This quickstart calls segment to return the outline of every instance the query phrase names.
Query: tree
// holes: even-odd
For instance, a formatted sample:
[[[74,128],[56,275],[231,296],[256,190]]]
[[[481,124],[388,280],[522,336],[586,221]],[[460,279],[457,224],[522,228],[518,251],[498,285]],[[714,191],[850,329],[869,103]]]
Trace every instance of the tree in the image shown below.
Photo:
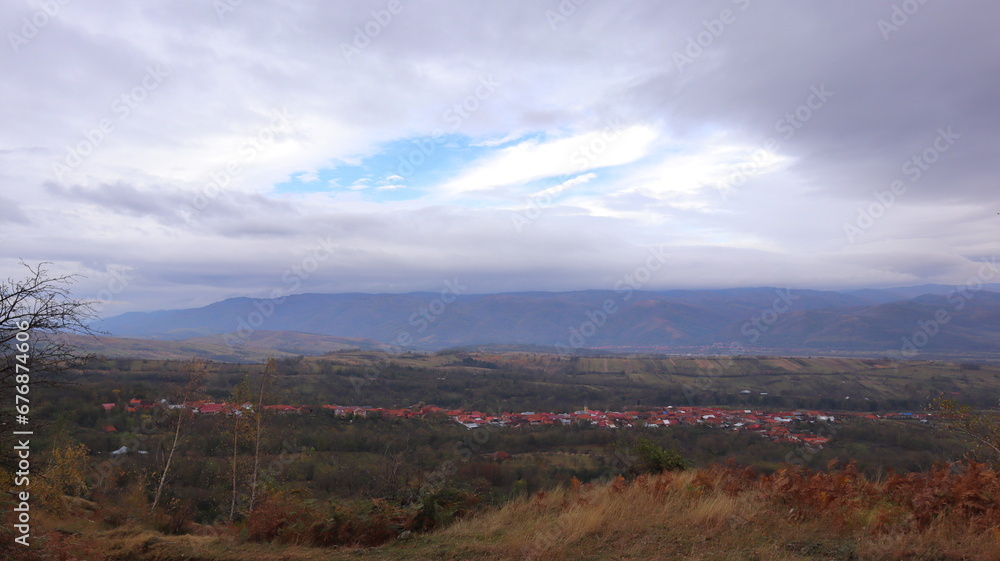
[[[206,374],[206,361],[192,361],[184,366],[189,379],[178,394],[180,407],[177,411],[177,417],[175,422],[173,439],[151,506],[151,510],[155,511],[160,500],[175,453],[181,440],[182,430],[187,420],[191,417],[192,413],[187,404],[201,392]]]
[[[56,383],[52,375],[77,366],[88,357],[65,334],[95,335],[97,332],[89,327],[88,323],[96,318],[94,302],[72,298],[69,287],[77,281],[78,275],[51,276],[45,262],[33,266],[21,261],[28,273],[21,279],[9,278],[0,284],[0,403],[14,403],[15,392],[29,400],[21,404],[30,405],[30,391],[39,385]],[[10,407],[0,407],[0,447],[6,448],[12,432],[13,415],[22,413]]]
[[[248,430],[253,425],[250,408],[245,406],[250,404],[253,396],[249,376],[245,375],[232,391],[229,413],[232,420],[231,426],[232,430],[232,496],[229,517],[230,521],[235,520],[236,514],[238,490],[239,447],[241,442],[246,440]]]
[[[933,401],[931,408],[938,418],[946,427],[959,435],[972,445],[971,453],[979,459],[991,461],[1000,466],[1000,413],[993,411],[978,411],[968,404],[962,404],[955,400],[939,398]]]
[[[71,442],[65,429],[61,429],[54,440],[53,446],[48,455],[48,460],[44,468],[33,485],[32,495],[37,495],[50,512],[65,513],[65,504],[62,498],[66,495],[76,497],[82,496],[87,488],[87,457],[89,450],[85,445]]]
[[[275,361],[273,357],[268,359],[260,381],[257,402],[253,409],[253,417],[256,425],[254,433],[254,458],[253,469],[251,479],[251,490],[250,503],[248,506],[248,512],[252,512],[257,498],[258,481],[260,457],[260,449],[263,427],[263,420],[264,412],[263,405],[266,386],[275,367]]]

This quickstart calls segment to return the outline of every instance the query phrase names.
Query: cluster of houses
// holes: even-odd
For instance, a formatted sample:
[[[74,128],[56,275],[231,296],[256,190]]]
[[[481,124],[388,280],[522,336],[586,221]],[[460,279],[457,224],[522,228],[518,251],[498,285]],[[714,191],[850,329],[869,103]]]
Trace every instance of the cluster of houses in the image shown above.
[[[699,425],[728,430],[754,432],[776,441],[804,444],[820,448],[830,440],[826,437],[792,432],[789,427],[794,423],[838,422],[833,416],[816,411],[760,412],[748,410],[731,410],[706,407],[676,407],[670,406],[662,409],[624,412],[585,410],[559,414],[540,412],[525,412],[517,414],[485,415],[478,412],[460,412],[452,417],[457,422],[471,429],[484,425],[500,426],[551,425],[567,425],[575,423],[584,423],[603,428],[611,429],[640,427],[653,428],[687,425]]]
[[[894,420],[909,420],[927,423],[933,418],[933,414],[925,413],[899,412],[881,413],[883,414],[849,412],[844,414],[872,420],[879,420],[883,419]]]
[[[240,404],[231,404],[224,402],[217,403],[204,401],[197,401],[181,404],[169,404],[165,399],[155,402],[148,400],[132,399],[122,406],[125,411],[131,413],[149,411],[157,407],[169,409],[186,409],[198,414],[239,414],[244,410],[252,410],[252,404],[248,403]],[[304,406],[270,405],[265,405],[264,409],[269,411],[302,413],[311,411],[312,407]],[[102,408],[107,412],[113,411],[120,404],[112,403],[103,403]]]
[[[484,426],[513,428],[542,425],[568,425],[579,423],[610,429],[641,427],[652,428],[686,425],[701,425],[726,430],[753,432],[775,441],[802,444],[813,447],[821,447],[829,441],[827,437],[791,430],[801,430],[817,423],[838,423],[832,415],[817,411],[764,412],[748,410],[733,410],[708,407],[668,407],[652,410],[619,412],[584,409],[573,413],[525,412],[518,413],[486,414],[477,411],[451,410],[431,405],[425,405],[394,409],[356,406],[324,405],[317,407],[305,405],[265,405],[264,410],[279,413],[309,413],[319,410],[327,410],[338,416],[398,418],[421,418],[449,420],[470,429]],[[121,406],[128,412],[142,412],[158,407],[170,409],[186,409],[198,414],[239,414],[252,408],[251,403],[235,404],[198,401],[181,404],[169,404],[166,400],[156,401],[132,399]],[[898,419],[928,422],[929,415],[924,413],[842,413],[869,419]],[[111,411],[120,406],[115,403],[104,403],[104,411]]]

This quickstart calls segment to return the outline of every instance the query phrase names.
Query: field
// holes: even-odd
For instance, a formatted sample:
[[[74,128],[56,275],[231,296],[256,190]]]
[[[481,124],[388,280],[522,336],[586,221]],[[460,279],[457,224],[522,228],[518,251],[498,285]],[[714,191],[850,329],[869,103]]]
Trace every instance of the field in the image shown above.
[[[621,410],[638,405],[714,405],[866,411],[922,409],[934,396],[945,395],[982,407],[995,406],[1000,398],[1000,365],[933,361],[892,362],[887,360],[834,358],[682,357],[642,356],[573,357],[536,353],[451,353],[392,355],[371,351],[345,351],[318,357],[285,357],[278,360],[282,375],[277,381],[275,399],[292,404],[344,404],[398,407],[423,402],[444,407],[486,411],[523,410],[573,411],[584,407]],[[147,399],[163,397],[164,382],[176,382],[182,374],[182,362],[119,359],[92,363],[86,376],[102,375],[116,383],[148,383]],[[225,396],[241,372],[259,372],[261,366],[218,364],[212,368],[227,375],[208,389],[213,398]]]
[[[60,338],[90,353],[108,358],[131,358],[166,361],[187,360],[196,357],[225,362],[260,363],[272,357],[291,357],[303,354],[321,354],[346,349],[367,348],[376,342],[358,338],[336,337],[304,333],[257,330],[244,337],[215,335],[188,338],[180,341],[143,338],[130,338],[63,334]]]
[[[989,559],[996,551],[996,531],[984,521],[995,491],[977,495],[985,504],[942,511],[942,522],[913,525],[918,493],[889,474],[928,474],[940,462],[965,461],[969,445],[934,422],[863,418],[864,412],[922,412],[941,395],[986,408],[998,402],[1000,365],[834,358],[614,356],[576,357],[521,352],[406,354],[346,350],[315,357],[281,356],[265,365],[119,358],[94,358],[60,385],[47,388],[34,409],[46,428],[32,442],[49,461],[41,479],[43,511],[36,520],[40,538],[51,551],[88,552],[89,559],[609,559],[894,559],[908,551],[911,559]],[[507,411],[647,410],[704,405],[765,411],[817,410],[836,416],[836,422],[789,424],[792,430],[830,437],[820,448],[770,440],[757,434],[702,425],[608,430],[584,423],[467,430],[440,413],[403,418],[335,414],[328,404],[425,410],[427,405],[496,414]],[[258,430],[231,413],[186,416],[158,508],[151,507],[181,413],[170,409],[194,370],[204,373],[189,400],[307,406],[292,413],[265,412]],[[643,475],[642,446],[676,452],[693,468],[660,480]],[[818,510],[802,516],[784,516],[818,501],[843,501],[839,519]],[[832,463],[851,466],[835,490],[825,474]],[[933,493],[960,485],[947,474],[975,468],[969,464],[955,472],[942,472]],[[882,503],[861,501],[872,488],[885,495]],[[985,524],[985,534],[968,534],[962,523]],[[978,480],[992,490],[993,472],[981,471]],[[269,372],[263,393],[245,392],[256,387]],[[975,499],[959,489],[956,502]]]

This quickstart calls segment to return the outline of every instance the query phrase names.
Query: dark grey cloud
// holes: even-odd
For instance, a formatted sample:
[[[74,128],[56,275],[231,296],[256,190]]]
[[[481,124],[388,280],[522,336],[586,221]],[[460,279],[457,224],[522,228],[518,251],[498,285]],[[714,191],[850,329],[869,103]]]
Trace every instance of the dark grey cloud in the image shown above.
[[[1000,252],[996,235],[1000,206],[994,170],[999,127],[1000,9],[989,2],[925,2],[896,29],[885,28],[899,0],[776,4],[753,0],[690,3],[652,2],[408,2],[370,37],[364,32],[386,1],[243,3],[219,14],[212,2],[187,0],[165,4],[69,3],[25,44],[0,50],[6,74],[0,90],[5,122],[0,134],[0,215],[6,237],[0,247],[0,270],[16,271],[16,259],[49,260],[89,276],[79,289],[95,295],[113,285],[116,273],[132,278],[107,306],[112,311],[198,305],[230,295],[265,295],[322,245],[328,253],[313,273],[298,279],[298,291],[392,291],[436,289],[445,278],[468,278],[472,291],[607,288],[646,259],[650,247],[668,247],[671,264],[650,281],[650,288],[761,285],[821,288],[960,282],[984,260]],[[275,188],[294,175],[363,161],[388,145],[448,126],[444,112],[464,100],[487,75],[501,85],[456,131],[476,141],[528,134],[541,139],[571,138],[601,129],[610,119],[654,131],[655,140],[634,150],[628,164],[592,169],[594,179],[567,188],[519,230],[511,222],[540,187],[513,183],[457,194],[442,187],[467,170],[441,170],[441,185],[424,185],[414,199],[395,201],[321,186],[310,194]],[[0,31],[18,33],[35,5],[0,13]],[[768,165],[754,164],[748,157],[766,145],[773,148]],[[942,129],[958,135],[945,151],[933,151]],[[906,188],[890,202],[879,198],[896,180]],[[72,151],[87,152],[67,170],[58,170]],[[93,143],[93,131],[106,121],[112,130]],[[274,114],[289,114],[287,126],[273,127]],[[924,169],[912,159],[927,154],[935,160]],[[249,138],[273,139],[248,151]],[[833,94],[817,106],[816,88]]]
[[[86,188],[79,185],[64,186],[48,181],[44,186],[49,195],[58,199],[94,205],[110,213],[134,216],[151,216],[161,219],[174,219],[176,215],[174,211],[189,203],[183,194],[175,190],[165,192],[161,189],[153,189],[142,191],[131,185],[120,183],[98,185],[94,188]]]
[[[789,6],[754,3],[677,76],[676,65],[666,67],[658,77],[635,88],[636,100],[653,110],[665,103],[670,122],[696,130],[708,123],[737,128],[749,136],[780,140],[783,150],[803,157],[801,166],[818,176],[832,179],[826,187],[848,197],[863,195],[879,185],[871,177],[880,172],[888,178],[906,159],[920,152],[935,138],[937,128],[950,126],[963,137],[960,147],[942,161],[937,172],[950,178],[951,189],[968,194],[990,194],[989,185],[964,179],[990,166],[976,148],[995,142],[1000,114],[989,102],[1000,94],[1000,42],[995,33],[1000,11],[980,1],[958,7],[938,2],[927,3],[887,40],[878,29],[878,20],[891,20],[893,2],[874,2],[850,5],[822,2]],[[835,95],[800,126],[788,141],[775,125],[782,117],[808,102],[811,87],[825,85]],[[692,21],[692,35],[704,28]],[[913,199],[929,197],[915,189]],[[677,52],[687,42],[675,40]]]
[[[17,202],[8,198],[0,196],[0,222],[4,222],[10,224],[16,224],[25,225],[30,223],[28,218]]]

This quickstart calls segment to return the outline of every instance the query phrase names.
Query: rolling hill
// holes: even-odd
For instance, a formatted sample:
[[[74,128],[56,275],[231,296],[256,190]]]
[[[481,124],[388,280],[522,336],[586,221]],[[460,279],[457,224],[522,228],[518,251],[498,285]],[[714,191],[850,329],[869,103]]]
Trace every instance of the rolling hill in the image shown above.
[[[364,339],[335,337],[308,333],[264,331],[257,331],[242,340],[239,345],[230,346],[222,335],[195,337],[184,340],[161,340],[145,338],[100,337],[90,337],[78,335],[62,335],[75,346],[91,353],[108,358],[125,358],[151,360],[187,360],[195,357],[224,362],[261,362],[270,357],[279,358],[301,355],[316,356],[349,349],[370,349],[378,346],[378,342]]]
[[[923,287],[847,292],[761,288],[657,292],[624,290],[615,291],[533,292],[448,296],[431,293],[385,294],[300,294],[278,301],[232,298],[195,309],[129,313],[104,320],[95,326],[118,337],[138,337],[201,344],[220,344],[230,349],[253,345],[308,354],[309,344],[277,346],[274,332],[297,331],[299,340],[309,334],[351,339],[346,343],[358,347],[378,341],[408,349],[437,350],[449,347],[500,344],[556,346],[561,349],[646,350],[699,353],[724,348],[753,353],[815,354],[845,352],[884,353],[908,358],[958,354],[1000,356],[1000,293],[985,289],[962,291],[931,284]]]

